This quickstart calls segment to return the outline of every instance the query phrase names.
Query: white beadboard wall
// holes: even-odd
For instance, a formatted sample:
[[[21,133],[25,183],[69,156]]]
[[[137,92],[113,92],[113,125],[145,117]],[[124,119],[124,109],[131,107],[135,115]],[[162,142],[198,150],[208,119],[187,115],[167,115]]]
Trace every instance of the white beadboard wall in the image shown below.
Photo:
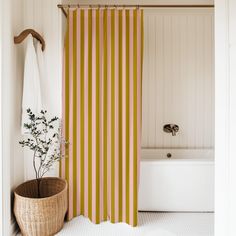
[[[47,78],[49,83],[49,89],[48,93],[47,102],[48,109],[53,116],[61,116],[61,105],[62,63],[62,46],[63,42],[62,27],[62,21],[64,16],[61,12],[61,10],[57,8],[57,4],[61,3],[61,0],[24,0],[24,5],[23,9],[24,17],[24,28],[32,28],[39,32],[44,38],[46,43],[46,47],[44,53],[44,59],[45,61]],[[25,180],[34,178],[34,174],[32,166],[32,152],[24,150],[25,170]],[[56,166],[48,175],[58,175],[58,169]],[[24,29],[19,29],[20,31]]]
[[[213,45],[213,10],[205,9],[176,9],[153,9],[144,11],[144,36],[145,40],[144,49],[143,101],[143,129],[142,146],[146,148],[154,147],[155,148],[206,148],[213,147],[214,131],[213,127],[214,125],[213,108],[214,104]],[[24,28],[33,28],[41,33],[46,40],[45,60],[47,68],[48,79],[51,85],[49,107],[53,114],[61,116],[61,80],[63,32],[65,18],[61,11],[56,5],[61,2],[66,3],[76,1],[60,0],[23,0]],[[162,129],[163,125],[170,122],[180,125],[180,131],[176,137],[164,133]],[[33,177],[29,153],[25,153],[25,179],[29,179]],[[191,4],[212,4],[213,0],[191,0]],[[102,0],[91,1],[81,0],[81,3],[100,3],[113,4],[112,0],[108,1]],[[167,4],[181,4],[186,3],[186,1],[168,0]],[[124,3],[124,0],[120,0],[115,3]],[[145,2],[140,0],[136,3],[141,4]],[[134,4],[137,2],[132,0],[128,2]],[[159,4],[166,3],[160,0]]]
[[[57,8],[57,4],[61,3],[61,0],[24,0],[24,28],[32,28],[41,33],[45,40],[46,44],[46,48],[44,52],[44,57],[46,68],[46,73],[50,84],[50,88],[48,100],[48,106],[52,114],[60,116],[61,111],[61,107],[60,103],[61,99],[61,91],[62,59],[62,20],[64,16],[61,12],[61,10]]]
[[[143,78],[142,135],[142,147],[149,148],[212,148],[214,145],[214,59],[213,51],[214,45],[214,14],[213,9],[153,9],[144,11],[144,45]],[[173,137],[169,134],[163,132],[163,124],[173,123],[179,125],[180,129],[177,135]]]

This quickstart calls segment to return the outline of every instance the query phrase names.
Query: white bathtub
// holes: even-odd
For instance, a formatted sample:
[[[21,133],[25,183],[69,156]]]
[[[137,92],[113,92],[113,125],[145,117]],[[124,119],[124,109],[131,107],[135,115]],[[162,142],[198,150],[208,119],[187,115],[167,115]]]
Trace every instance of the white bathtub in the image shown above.
[[[214,211],[214,151],[211,149],[161,149],[142,149],[142,155],[140,167],[139,203],[139,211],[186,211],[205,212]],[[172,157],[167,159],[167,153],[171,153]]]

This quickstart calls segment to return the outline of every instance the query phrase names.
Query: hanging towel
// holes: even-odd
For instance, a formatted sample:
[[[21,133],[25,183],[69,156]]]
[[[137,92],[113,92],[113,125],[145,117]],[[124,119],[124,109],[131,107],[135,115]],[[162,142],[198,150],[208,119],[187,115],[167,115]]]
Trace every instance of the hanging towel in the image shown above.
[[[47,110],[49,113],[50,107],[50,101],[49,97],[50,93],[50,87],[49,82],[47,78],[46,68],[45,63],[44,56],[40,42],[37,41],[36,44],[36,52],[37,60],[39,71],[40,82],[41,94],[41,105],[43,110]]]
[[[33,38],[30,34],[27,40],[27,44],[25,60],[24,73],[23,93],[22,106],[22,134],[26,134],[28,132],[27,131],[24,127],[24,123],[29,123],[28,119],[27,110],[29,107],[32,111],[32,112],[36,114],[40,112],[42,108],[41,94],[40,83],[40,76],[37,58],[36,51],[34,45]]]

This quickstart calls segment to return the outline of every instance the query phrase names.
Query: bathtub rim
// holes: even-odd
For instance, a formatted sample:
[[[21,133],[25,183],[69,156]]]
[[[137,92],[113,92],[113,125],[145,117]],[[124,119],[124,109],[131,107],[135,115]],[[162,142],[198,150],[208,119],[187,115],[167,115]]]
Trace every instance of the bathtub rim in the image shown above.
[[[141,162],[156,162],[160,163],[161,162],[166,163],[170,163],[169,164],[174,162],[185,163],[185,162],[190,163],[200,163],[205,164],[209,163],[210,164],[214,163],[214,150],[213,148],[197,149],[176,149],[168,148],[162,149],[156,148],[158,149],[150,148],[142,148],[141,151]],[[171,153],[173,157],[169,158],[167,157],[167,153]]]

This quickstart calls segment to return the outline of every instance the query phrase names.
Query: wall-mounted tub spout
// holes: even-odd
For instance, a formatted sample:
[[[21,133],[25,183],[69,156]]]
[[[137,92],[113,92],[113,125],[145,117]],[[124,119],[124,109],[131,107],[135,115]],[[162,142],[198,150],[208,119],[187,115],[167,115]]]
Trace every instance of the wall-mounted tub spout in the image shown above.
[[[179,130],[179,126],[175,124],[166,124],[165,126],[164,124],[163,131],[168,133],[172,133],[172,136],[176,136],[176,134]]]

